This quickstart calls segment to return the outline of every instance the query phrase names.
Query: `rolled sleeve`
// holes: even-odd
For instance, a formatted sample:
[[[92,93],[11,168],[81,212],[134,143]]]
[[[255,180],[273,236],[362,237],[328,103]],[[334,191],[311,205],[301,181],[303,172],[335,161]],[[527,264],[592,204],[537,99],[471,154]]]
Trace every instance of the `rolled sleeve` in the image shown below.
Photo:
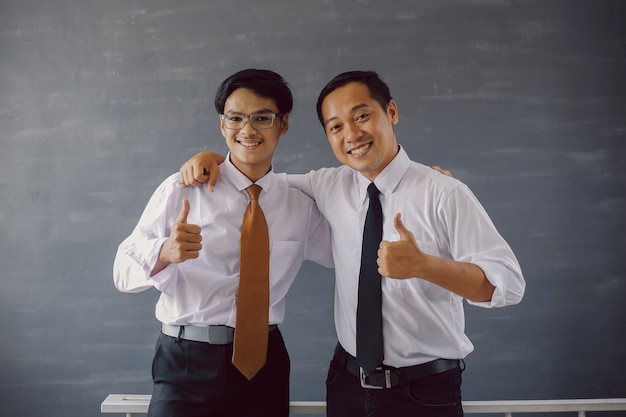
[[[488,280],[495,288],[494,292],[490,301],[486,302],[473,302],[468,300],[469,304],[485,308],[492,308],[518,304],[522,300],[525,290],[525,282],[521,274],[519,266],[509,265],[510,260],[506,260],[502,263],[482,261],[473,262],[483,270]]]
[[[489,302],[472,302],[468,300],[470,304],[486,308],[499,307],[516,304],[520,302],[525,291],[525,283],[520,266],[511,248],[500,234],[482,206],[471,191],[465,185],[461,184],[444,200],[447,206],[443,222],[447,224],[449,230],[451,254],[455,260],[473,263],[481,268],[490,282],[495,288],[492,298]]]
[[[166,271],[167,268],[151,277],[151,273],[158,259],[161,247],[167,238],[152,239],[148,240],[135,237],[131,235],[119,246],[114,263],[114,280],[116,288],[123,292],[139,292],[147,289],[159,283],[163,283],[168,277]]]
[[[139,292],[154,287],[162,291],[166,288],[169,280],[175,275],[176,269],[169,266],[153,276],[150,275],[156,264],[162,247],[169,234],[169,226],[168,213],[170,212],[173,189],[178,180],[177,173],[167,179],[159,186],[150,199],[133,232],[119,245],[115,259],[113,275],[116,288],[123,292]]]

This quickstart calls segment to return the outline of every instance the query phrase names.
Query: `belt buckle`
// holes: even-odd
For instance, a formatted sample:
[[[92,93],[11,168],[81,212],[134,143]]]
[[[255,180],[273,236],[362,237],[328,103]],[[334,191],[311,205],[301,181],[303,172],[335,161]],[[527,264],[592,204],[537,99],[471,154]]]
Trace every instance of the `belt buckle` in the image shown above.
[[[360,378],[360,383],[362,388],[371,389],[383,389],[392,387],[391,380],[390,370],[388,369],[384,370],[385,382],[385,386],[371,385],[366,383],[366,379],[367,375],[364,371],[362,367],[359,368]],[[382,367],[378,367],[373,371],[383,371]]]

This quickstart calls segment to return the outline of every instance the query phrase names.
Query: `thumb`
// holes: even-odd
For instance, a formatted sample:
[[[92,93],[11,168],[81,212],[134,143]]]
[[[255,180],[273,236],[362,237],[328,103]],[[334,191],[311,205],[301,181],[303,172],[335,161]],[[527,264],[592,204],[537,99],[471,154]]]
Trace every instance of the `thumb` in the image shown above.
[[[179,215],[177,219],[176,218],[176,223],[187,223],[187,219],[190,209],[190,205],[189,200],[185,198],[182,203],[182,207]]]
[[[401,220],[401,213],[397,213],[394,217],[394,227],[398,233],[400,237],[400,240],[412,239],[413,235],[412,234],[404,225]]]

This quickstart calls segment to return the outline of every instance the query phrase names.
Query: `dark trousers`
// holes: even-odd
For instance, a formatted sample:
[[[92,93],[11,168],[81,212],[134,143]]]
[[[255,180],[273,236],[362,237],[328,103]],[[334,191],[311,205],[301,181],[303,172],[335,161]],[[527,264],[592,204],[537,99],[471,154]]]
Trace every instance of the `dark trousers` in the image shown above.
[[[461,401],[461,367],[411,381],[393,388],[383,389],[367,389],[361,387],[359,378],[345,368],[345,358],[343,349],[339,344],[330,366],[326,383],[327,389],[327,417],[459,417],[463,416]]]
[[[153,392],[147,416],[154,417],[262,417],[268,416],[287,417],[289,413],[289,384],[290,360],[280,331],[276,329],[269,333],[267,363],[250,382],[231,364],[233,344],[217,345],[180,339],[161,334],[158,339],[152,368],[153,380]]]

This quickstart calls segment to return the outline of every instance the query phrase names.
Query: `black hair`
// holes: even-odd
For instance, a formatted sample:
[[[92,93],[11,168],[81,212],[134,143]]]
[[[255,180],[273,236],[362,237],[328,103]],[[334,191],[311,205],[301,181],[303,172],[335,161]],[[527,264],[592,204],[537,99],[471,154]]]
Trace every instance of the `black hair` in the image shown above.
[[[236,89],[243,88],[250,89],[260,96],[273,100],[282,114],[290,113],[293,106],[293,99],[291,91],[286,81],[278,74],[270,70],[254,69],[244,69],[230,76],[223,81],[217,91],[214,102],[216,110],[219,114],[223,114],[226,100]]]
[[[382,80],[376,72],[372,71],[349,71],[338,75],[328,82],[319,95],[317,102],[317,109],[318,119],[324,128],[324,122],[321,110],[323,100],[331,93],[335,90],[348,84],[354,82],[358,82],[363,84],[368,87],[370,97],[377,101],[385,111],[392,99],[389,88],[386,83]]]

